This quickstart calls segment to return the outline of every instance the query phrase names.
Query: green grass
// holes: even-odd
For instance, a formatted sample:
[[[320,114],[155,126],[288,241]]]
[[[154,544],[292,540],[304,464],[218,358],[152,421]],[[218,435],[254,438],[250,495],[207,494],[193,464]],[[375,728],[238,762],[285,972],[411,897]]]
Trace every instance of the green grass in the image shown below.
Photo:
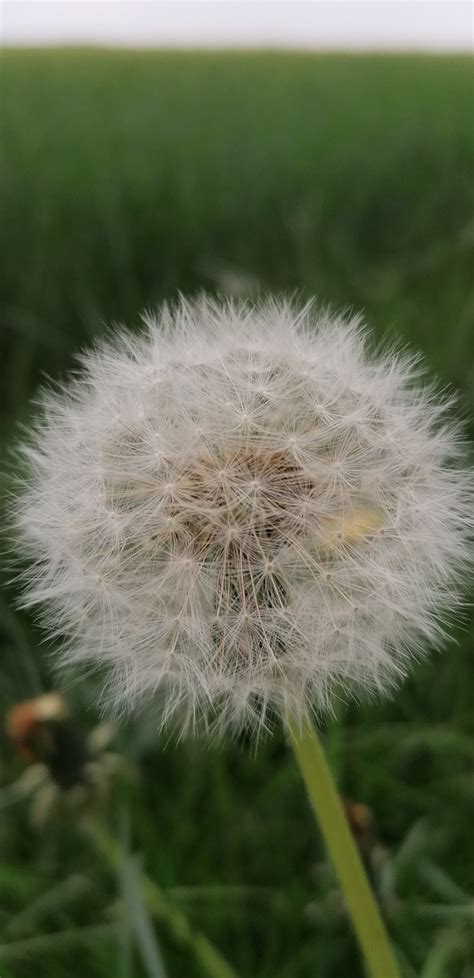
[[[45,373],[56,378],[71,366],[74,353],[115,320],[137,324],[139,311],[181,291],[287,291],[364,311],[378,336],[400,337],[424,349],[430,368],[459,389],[466,414],[474,407],[472,250],[474,241],[474,152],[472,63],[466,58],[313,56],[273,54],[143,54],[85,51],[3,53],[0,184],[2,417],[5,450],[32,409],[30,399]],[[280,731],[255,749],[244,743],[216,747],[190,742],[175,746],[158,740],[145,715],[121,730],[117,747],[136,765],[138,779],[108,805],[106,816],[113,831],[128,834],[130,850],[140,853],[145,869],[220,947],[243,978],[363,978],[354,946],[296,771]],[[404,963],[404,978],[471,978],[474,973],[472,823],[474,807],[473,630],[463,628],[450,648],[421,664],[392,703],[341,706],[326,731],[330,756],[344,793],[373,809],[383,868],[378,875],[389,926]],[[133,978],[158,976],[164,959],[169,978],[201,978],[192,958],[142,911],[129,911],[129,892],[80,833],[73,817],[62,818],[39,835],[30,830],[26,803],[12,803],[0,792],[0,973],[3,978]],[[1,599],[2,709],[54,685],[48,651],[33,623],[15,611],[11,585]],[[1,745],[0,776],[5,787],[21,770],[8,743]],[[69,690],[87,726],[95,722],[87,705],[91,682]]]

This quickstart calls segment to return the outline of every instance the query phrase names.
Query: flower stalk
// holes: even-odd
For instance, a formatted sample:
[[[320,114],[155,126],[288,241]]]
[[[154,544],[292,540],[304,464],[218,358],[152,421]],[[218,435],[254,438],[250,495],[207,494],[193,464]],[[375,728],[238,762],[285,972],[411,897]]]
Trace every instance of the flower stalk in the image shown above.
[[[339,880],[358,941],[363,954],[370,978],[400,978],[400,972],[374,895],[368,880],[338,792],[320,740],[314,728],[307,722],[304,726],[294,723],[290,725],[289,730],[292,747],[309,797],[310,803],[318,822]]]

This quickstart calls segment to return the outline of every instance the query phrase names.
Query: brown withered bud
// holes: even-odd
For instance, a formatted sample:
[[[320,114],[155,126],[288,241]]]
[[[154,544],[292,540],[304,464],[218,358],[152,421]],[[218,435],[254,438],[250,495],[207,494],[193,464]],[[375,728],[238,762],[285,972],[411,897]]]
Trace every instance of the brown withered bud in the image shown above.
[[[8,711],[5,725],[7,734],[21,757],[29,763],[40,762],[47,766],[53,780],[64,790],[87,780],[86,766],[90,760],[90,753],[85,734],[72,716],[66,703],[60,693],[53,692],[17,704]]]

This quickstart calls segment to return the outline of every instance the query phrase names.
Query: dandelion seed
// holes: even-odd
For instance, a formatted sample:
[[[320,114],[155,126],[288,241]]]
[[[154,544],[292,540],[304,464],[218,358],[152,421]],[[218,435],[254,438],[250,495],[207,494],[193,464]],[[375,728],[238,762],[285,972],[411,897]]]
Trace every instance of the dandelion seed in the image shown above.
[[[44,393],[42,416],[23,451],[29,470],[14,509],[22,547],[32,560],[26,575],[25,604],[44,606],[43,621],[51,634],[63,634],[62,662],[106,662],[112,667],[105,693],[114,709],[131,708],[147,698],[158,699],[160,723],[176,722],[183,730],[203,722],[222,730],[267,724],[272,713],[304,719],[312,711],[329,710],[335,688],[342,684],[346,695],[385,691],[404,676],[412,659],[444,638],[447,612],[460,603],[459,583],[469,558],[472,482],[463,467],[463,443],[457,426],[447,419],[448,407],[428,385],[420,386],[418,358],[392,353],[370,356],[368,336],[359,323],[270,300],[254,306],[200,300],[146,319],[146,332],[139,336],[119,334],[82,358],[83,373],[58,393]]]

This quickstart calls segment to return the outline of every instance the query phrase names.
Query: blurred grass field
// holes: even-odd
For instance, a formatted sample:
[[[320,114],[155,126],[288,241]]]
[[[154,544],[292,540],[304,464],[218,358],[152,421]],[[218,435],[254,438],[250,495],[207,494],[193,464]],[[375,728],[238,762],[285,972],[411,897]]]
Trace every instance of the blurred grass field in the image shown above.
[[[205,290],[243,295],[278,289],[363,311],[378,335],[410,342],[424,350],[430,369],[460,390],[465,415],[474,409],[474,281],[474,147],[472,62],[466,58],[269,54],[58,52],[3,52],[0,173],[2,445],[5,454],[33,409],[31,398],[45,374],[56,379],[72,366],[74,353],[115,321],[139,325],[139,312],[177,294]],[[242,978],[363,978],[354,945],[292,760],[280,731],[254,749],[250,744],[170,744],[158,739],[145,715],[120,729],[115,745],[137,769],[136,781],[119,792],[105,812],[110,826],[170,897],[223,950]],[[326,730],[328,749],[343,793],[373,811],[381,866],[377,878],[388,921],[407,978],[472,978],[474,971],[474,712],[473,628],[462,627],[448,650],[421,663],[393,702],[352,707],[342,703]],[[200,978],[204,973],[137,900],[132,914],[123,873],[117,878],[68,817],[33,832],[26,802],[12,802],[7,786],[23,768],[4,739],[0,759],[0,973],[3,978]],[[1,710],[55,685],[47,647],[34,623],[14,609],[15,589],[6,585],[0,607]],[[86,726],[94,726],[89,681],[69,692]]]

